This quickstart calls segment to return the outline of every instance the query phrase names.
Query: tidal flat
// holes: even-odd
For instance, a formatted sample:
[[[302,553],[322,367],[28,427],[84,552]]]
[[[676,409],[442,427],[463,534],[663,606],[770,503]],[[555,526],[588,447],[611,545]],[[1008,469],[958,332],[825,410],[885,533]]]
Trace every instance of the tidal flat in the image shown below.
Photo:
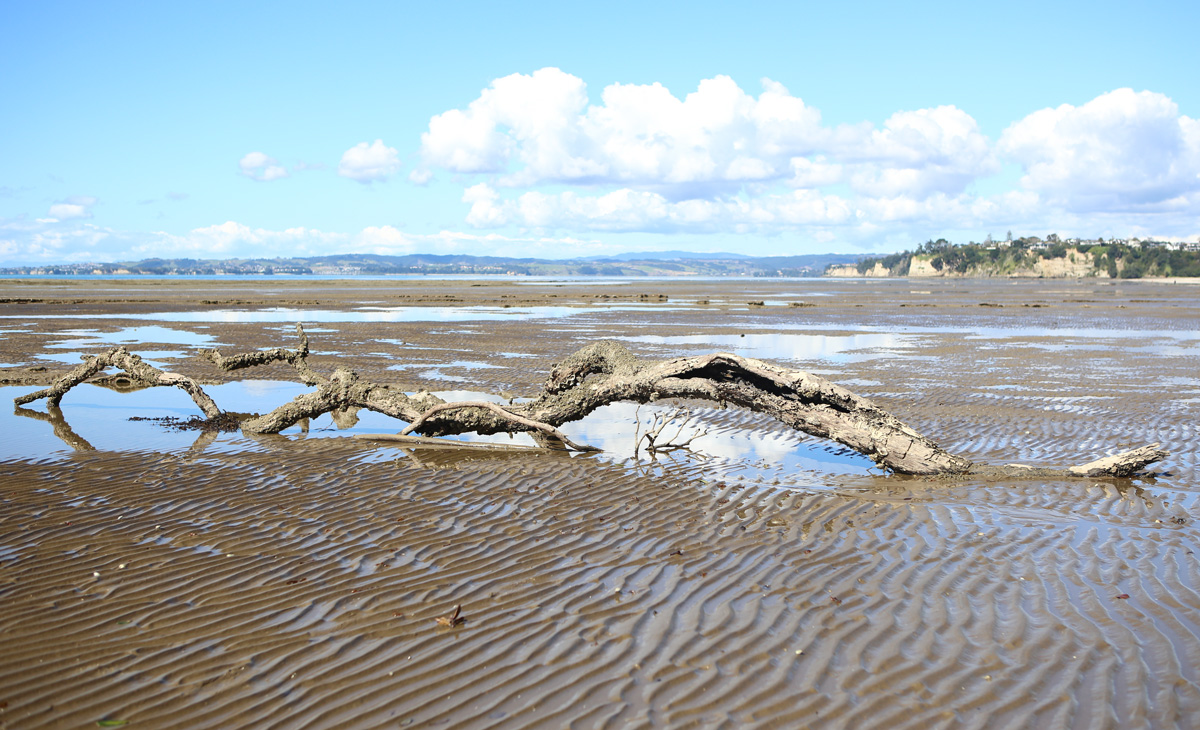
[[[671,404],[615,406],[562,429],[605,450],[600,455],[405,447],[346,436],[396,433],[406,424],[364,411],[336,421],[328,416],[273,436],[178,430],[130,417],[185,418],[199,413],[186,394],[166,388],[122,392],[86,385],[69,392],[56,411],[38,403],[0,413],[0,728],[59,728],[123,722],[130,727],[851,728],[1200,727],[1200,432],[1200,284],[1095,280],[737,280],[27,279],[0,280],[0,396],[12,399],[48,383],[86,355],[122,345],[160,367],[197,379],[226,411],[264,412],[305,391],[292,369],[275,364],[226,374],[195,354],[203,346],[231,353],[295,345],[295,323],[306,324],[314,368],[352,367],[361,377],[455,400],[535,397],[554,362],[598,339],[616,339],[645,360],[726,351],[816,373],[875,401],[951,451],[981,462],[1059,467],[1158,441],[1171,456],[1136,478],[984,480],[887,475],[861,456],[746,412],[692,403],[694,448],[651,457],[634,454],[634,429]]]

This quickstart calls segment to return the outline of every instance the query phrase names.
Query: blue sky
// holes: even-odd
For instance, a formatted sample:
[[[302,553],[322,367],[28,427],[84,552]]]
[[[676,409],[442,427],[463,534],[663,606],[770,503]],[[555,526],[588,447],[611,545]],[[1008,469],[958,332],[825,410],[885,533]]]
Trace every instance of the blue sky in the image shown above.
[[[0,264],[367,252],[437,252],[564,257],[666,249],[774,254],[900,250],[932,237],[981,240],[990,233],[1196,238],[1200,233],[1200,11],[1195,3],[925,3],[907,8],[895,3],[608,3],[578,8],[559,3],[255,3],[22,3],[0,2]]]

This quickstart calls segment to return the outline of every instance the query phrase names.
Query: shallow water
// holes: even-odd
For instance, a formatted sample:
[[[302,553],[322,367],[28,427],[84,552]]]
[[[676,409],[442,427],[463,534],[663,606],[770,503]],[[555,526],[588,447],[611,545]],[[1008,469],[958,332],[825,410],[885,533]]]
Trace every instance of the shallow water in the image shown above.
[[[56,339],[45,346],[52,348],[68,348],[72,349],[97,348],[114,345],[134,345],[146,343],[188,345],[194,347],[212,347],[219,344],[216,337],[209,333],[169,328],[155,325],[124,327],[112,332],[105,332],[94,329],[78,329],[66,330],[56,333],[55,337],[70,336],[64,340]]]
[[[796,334],[789,333],[726,335],[713,333],[697,335],[639,335],[620,338],[629,342],[677,347],[681,345],[715,348],[743,356],[764,359],[786,360],[796,362],[823,360],[835,362],[851,362],[885,356],[893,356],[910,351],[920,343],[918,335],[883,333],[867,333],[847,335]]]
[[[561,430],[574,440],[601,448],[606,459],[685,464],[702,462],[725,475],[809,487],[818,486],[820,474],[865,473],[873,466],[868,459],[837,445],[778,428],[770,419],[732,425],[721,423],[721,411],[705,408],[694,410],[695,423],[673,425],[663,433],[676,443],[698,435],[687,450],[676,450],[652,456],[634,449],[635,433],[645,433],[656,414],[662,416],[673,410],[669,404],[643,405],[620,403],[602,407],[581,421],[565,424]],[[0,431],[8,435],[0,444],[0,459],[41,459],[74,451],[151,452],[165,453],[197,451],[228,452],[260,450],[262,440],[235,433],[204,434],[193,430],[177,430],[155,422],[131,418],[188,418],[202,415],[188,395],[175,388],[152,388],[123,393],[87,383],[68,392],[53,415],[39,402],[0,413]],[[312,389],[301,384],[283,381],[246,380],[204,387],[225,412],[264,413]],[[328,414],[282,431],[279,436],[293,441],[360,434],[393,434],[405,427],[404,422],[361,408],[350,427],[340,428]],[[447,437],[452,440],[532,446],[536,444],[528,434],[469,434]],[[475,391],[438,391],[434,394],[448,401],[481,400],[504,403],[500,396]],[[27,386],[0,387],[0,399],[10,400],[38,389]]]
[[[314,322],[329,323],[352,322],[455,322],[524,319],[549,319],[562,318],[597,311],[667,311],[665,307],[655,304],[624,303],[620,304],[596,304],[592,306],[514,306],[510,307],[480,306],[451,307],[441,306],[364,307],[350,310],[298,309],[290,308],[268,308],[252,310],[224,310],[157,312],[138,314],[138,319],[166,322],[243,323],[272,323],[276,322],[303,323]],[[98,313],[85,315],[87,319],[129,319],[128,315]],[[46,315],[42,319],[78,319],[78,314]],[[10,315],[0,315],[1,320]]]

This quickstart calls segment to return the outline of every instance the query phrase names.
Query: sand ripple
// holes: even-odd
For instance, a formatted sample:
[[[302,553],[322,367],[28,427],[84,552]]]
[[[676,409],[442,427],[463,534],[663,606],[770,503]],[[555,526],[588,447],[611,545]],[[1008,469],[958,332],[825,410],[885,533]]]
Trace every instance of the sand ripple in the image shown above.
[[[1112,483],[954,484],[842,477],[835,491],[805,492],[715,479],[700,466],[664,471],[585,458],[462,456],[311,442],[306,447],[207,457],[82,453],[63,464],[8,464],[1,467],[0,550],[0,701],[9,727],[66,727],[124,718],[141,727],[347,727],[414,726],[523,727],[1016,727],[1189,726],[1200,712],[1200,588],[1192,492]],[[435,622],[457,604],[467,622],[451,629]]]

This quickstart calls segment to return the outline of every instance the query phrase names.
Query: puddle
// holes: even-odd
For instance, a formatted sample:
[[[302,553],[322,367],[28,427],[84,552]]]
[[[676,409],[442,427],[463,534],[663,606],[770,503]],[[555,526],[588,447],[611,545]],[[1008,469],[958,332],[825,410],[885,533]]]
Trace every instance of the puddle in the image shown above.
[[[200,413],[186,393],[174,388],[157,388],[121,393],[87,383],[67,393],[59,409],[48,411],[43,401],[16,410],[0,409],[0,430],[7,436],[0,441],[0,460],[52,458],[73,451],[150,451],[165,453],[246,451],[264,448],[258,442],[239,433],[201,433],[168,429],[152,421],[129,421],[130,417],[187,419]],[[692,440],[689,452],[674,451],[651,459],[643,454],[635,460],[670,465],[704,462],[723,474],[757,478],[769,477],[807,487],[818,486],[822,474],[862,474],[873,465],[868,459],[831,443],[781,429],[727,425],[718,409],[698,409],[696,425],[683,428],[684,440],[700,429],[709,432]],[[561,429],[573,440],[603,448],[600,458],[625,461],[634,460],[635,425],[640,419],[643,432],[652,418],[672,411],[668,404],[642,405],[619,403],[603,407],[581,421],[565,424]],[[227,411],[264,413],[312,388],[292,382],[251,380],[206,387],[206,391]],[[292,440],[372,433],[395,434],[405,426],[403,422],[364,409],[341,429],[328,413],[311,421],[306,430],[297,424],[280,434]],[[529,434],[463,434],[453,438],[460,441],[535,445]],[[463,389],[434,392],[446,401],[483,400],[506,403],[500,396]],[[38,389],[30,386],[0,386],[0,399],[11,399]],[[663,433],[673,435],[677,429],[672,425]]]
[[[156,325],[148,325],[123,328],[114,332],[103,332],[87,329],[67,330],[58,334],[71,336],[71,339],[59,340],[45,346],[49,348],[87,349],[107,345],[127,345],[149,343],[203,347],[213,347],[217,342],[214,335],[169,328]]]
[[[814,471],[826,474],[862,474],[875,464],[864,456],[834,443],[778,428],[772,421],[759,428],[722,424],[724,413],[714,408],[693,408],[694,421],[684,425],[679,419],[665,428],[659,438],[677,442],[691,440],[688,452],[678,451],[666,452],[652,458],[640,451],[635,457],[635,446],[639,431],[643,433],[651,427],[655,416],[667,416],[675,409],[669,404],[638,405],[633,403],[614,403],[600,408],[581,421],[564,424],[560,429],[573,440],[603,449],[605,457],[619,459],[695,462],[701,460],[716,462],[724,471],[756,476],[776,476]]]
[[[882,333],[864,333],[848,335],[775,334],[659,336],[649,335],[619,338],[628,342],[675,346],[688,345],[730,352],[743,356],[761,359],[786,360],[801,362],[816,360],[839,362],[857,362],[886,356],[899,355],[900,351],[915,347],[921,338],[915,335]]]
[[[419,377],[429,380],[437,380],[447,382],[455,382],[462,383],[471,382],[469,378],[462,376],[444,373],[440,370],[436,368],[422,371],[418,373]]]

